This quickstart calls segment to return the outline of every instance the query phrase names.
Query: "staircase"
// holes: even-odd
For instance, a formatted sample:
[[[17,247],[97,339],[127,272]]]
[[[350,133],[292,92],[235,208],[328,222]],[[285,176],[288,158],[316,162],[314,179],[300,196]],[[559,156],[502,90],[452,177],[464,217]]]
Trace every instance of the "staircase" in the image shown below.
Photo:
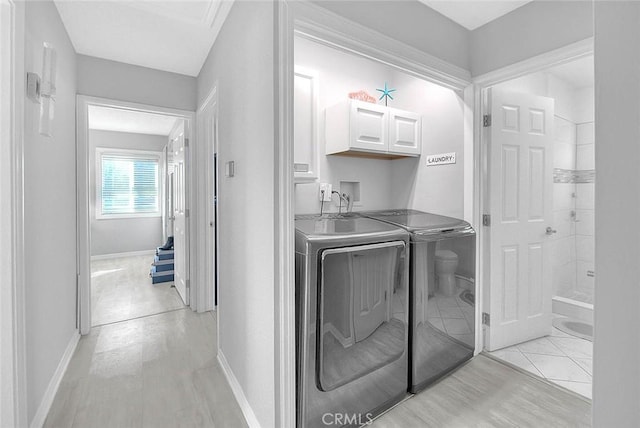
[[[159,247],[158,247],[151,267],[150,276],[152,280],[152,284],[174,281],[174,250],[163,250]]]

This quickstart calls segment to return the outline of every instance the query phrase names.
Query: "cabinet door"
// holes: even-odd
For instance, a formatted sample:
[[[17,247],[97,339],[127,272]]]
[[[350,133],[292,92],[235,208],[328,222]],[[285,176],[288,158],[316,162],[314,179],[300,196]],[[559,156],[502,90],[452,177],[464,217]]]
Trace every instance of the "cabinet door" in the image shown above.
[[[296,66],[294,80],[294,176],[295,182],[312,181],[318,178],[318,140],[317,136],[318,118],[318,74],[314,71],[304,69]]]
[[[389,153],[417,156],[421,155],[421,140],[422,136],[421,123],[421,116],[417,114],[394,109],[390,109],[389,118],[390,125],[389,134]]]
[[[389,147],[388,140],[388,108],[380,105],[365,102],[355,101],[351,101],[350,124],[350,148],[361,151],[376,152],[387,152]]]

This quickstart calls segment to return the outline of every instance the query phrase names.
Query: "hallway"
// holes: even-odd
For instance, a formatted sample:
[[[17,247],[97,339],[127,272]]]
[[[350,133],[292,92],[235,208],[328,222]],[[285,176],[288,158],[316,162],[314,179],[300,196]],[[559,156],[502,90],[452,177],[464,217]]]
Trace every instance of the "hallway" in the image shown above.
[[[222,426],[239,427],[246,426],[243,416],[216,358],[217,343],[215,314],[210,312],[198,314],[186,308],[93,328],[89,335],[82,337],[59,388],[44,427],[151,427]]]
[[[173,281],[155,284],[151,284],[149,276],[149,265],[154,256],[148,255],[141,255],[114,258],[93,260],[91,264],[92,275],[91,284],[91,310],[92,326],[97,326],[165,312],[185,307],[173,285]]]

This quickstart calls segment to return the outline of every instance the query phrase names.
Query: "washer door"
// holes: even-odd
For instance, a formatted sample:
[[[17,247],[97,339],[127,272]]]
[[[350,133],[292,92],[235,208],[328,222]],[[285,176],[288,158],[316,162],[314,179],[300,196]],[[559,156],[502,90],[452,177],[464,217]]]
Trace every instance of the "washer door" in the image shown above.
[[[394,361],[403,355],[406,347],[406,294],[407,290],[405,274],[407,260],[404,240],[383,243],[323,250],[320,255],[320,285],[318,289],[317,374],[320,390],[329,391],[350,382]]]

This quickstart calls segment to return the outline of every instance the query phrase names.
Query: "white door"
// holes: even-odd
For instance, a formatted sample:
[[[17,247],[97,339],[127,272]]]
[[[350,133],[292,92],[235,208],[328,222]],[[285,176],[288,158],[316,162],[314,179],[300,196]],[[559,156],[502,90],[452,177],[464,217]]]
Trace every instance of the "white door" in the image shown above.
[[[389,126],[389,153],[419,155],[421,152],[421,136],[422,138],[421,116],[415,113],[394,109],[390,109]]]
[[[489,160],[489,200],[491,223],[489,228],[490,244],[490,288],[489,309],[490,321],[485,333],[485,347],[490,351],[551,334],[551,270],[549,241],[552,234],[553,133],[554,99],[492,90]]]
[[[396,248],[379,248],[352,252],[349,259],[352,278],[353,294],[354,327],[355,341],[358,342],[367,338],[382,324],[388,321],[390,317],[390,307],[392,288],[395,271],[394,267],[396,263]]]
[[[351,148],[374,152],[387,152],[389,147],[388,138],[388,108],[384,106],[374,104],[355,100],[352,100],[350,106]]]
[[[173,163],[173,199],[174,251],[174,278],[175,286],[185,304],[189,305],[188,266],[188,253],[187,192],[186,151],[184,121],[180,121],[180,125],[176,126],[170,135]]]
[[[172,170],[167,176],[167,233],[167,237],[174,235],[174,196],[174,178],[173,165]]]
[[[207,168],[208,173],[207,182],[206,214],[209,222],[209,227],[205,242],[205,253],[206,261],[205,266],[207,279],[205,284],[206,290],[205,294],[206,298],[205,310],[213,309],[217,304],[217,193],[217,109],[216,100],[206,104],[206,105],[199,114],[198,119],[202,134],[202,142],[207,145]]]
[[[162,204],[163,243],[165,242],[169,236],[173,236],[173,196],[173,180],[172,176],[173,172],[173,155],[169,141],[163,150],[164,164],[164,178]]]

